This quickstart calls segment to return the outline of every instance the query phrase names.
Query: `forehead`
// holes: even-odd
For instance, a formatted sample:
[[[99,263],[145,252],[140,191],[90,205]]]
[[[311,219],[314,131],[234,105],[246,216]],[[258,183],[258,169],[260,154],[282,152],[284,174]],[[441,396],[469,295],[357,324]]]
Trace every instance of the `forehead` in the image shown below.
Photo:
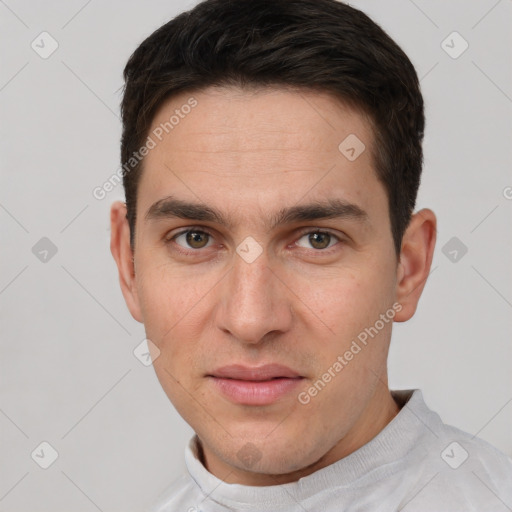
[[[252,88],[247,90],[234,87],[211,87],[195,93],[182,93],[163,103],[153,119],[151,130],[163,128],[162,137],[175,142],[175,150],[211,151],[213,144],[218,151],[260,151],[265,149],[302,151],[323,149],[331,152],[338,151],[338,144],[351,133],[357,133],[369,148],[372,144],[372,131],[369,120],[365,114],[334,98],[331,94],[306,90],[293,90],[282,88]],[[186,106],[193,102],[198,104],[192,108]],[[165,129],[172,117],[172,126]]]
[[[307,195],[309,200],[326,199],[328,194],[357,203],[367,210],[376,194],[382,195],[383,189],[375,174],[372,155],[373,139],[371,124],[364,115],[342,103],[327,93],[273,89],[241,90],[237,88],[209,88],[199,92],[178,94],[163,104],[155,116],[149,134],[156,145],[145,158],[139,189],[139,206],[143,215],[157,199],[176,194],[178,190],[189,199],[198,199],[221,208],[248,209],[251,205],[263,210],[270,205],[291,206]],[[374,204],[375,209],[381,208],[383,204]]]

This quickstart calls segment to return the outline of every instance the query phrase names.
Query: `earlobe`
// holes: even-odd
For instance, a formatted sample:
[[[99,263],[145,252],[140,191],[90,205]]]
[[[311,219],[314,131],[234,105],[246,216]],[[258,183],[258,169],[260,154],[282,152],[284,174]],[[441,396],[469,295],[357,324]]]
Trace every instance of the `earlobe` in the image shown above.
[[[409,320],[414,314],[430,271],[436,240],[436,218],[434,212],[429,209],[422,209],[413,215],[403,238],[399,264],[397,271],[396,300],[402,305],[402,309],[395,317],[395,321],[401,322]]]
[[[128,308],[134,319],[142,323],[143,321],[139,300],[137,292],[134,259],[134,256],[130,244],[130,230],[128,222],[126,218],[126,205],[122,202],[118,201],[112,204],[110,213],[111,229],[111,239],[110,248],[117,265],[121,289]]]

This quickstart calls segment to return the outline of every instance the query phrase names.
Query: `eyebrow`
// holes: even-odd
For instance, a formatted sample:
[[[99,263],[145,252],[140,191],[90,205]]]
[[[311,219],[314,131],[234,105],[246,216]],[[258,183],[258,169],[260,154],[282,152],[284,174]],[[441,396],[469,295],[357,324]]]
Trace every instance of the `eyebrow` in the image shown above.
[[[360,206],[340,199],[329,199],[325,201],[317,201],[309,204],[297,205],[282,209],[270,217],[269,224],[270,229],[283,225],[298,222],[311,221],[323,219],[343,219],[354,220],[361,223],[369,223],[369,216]],[[169,196],[154,203],[145,214],[145,220],[149,221],[172,218],[177,218],[198,221],[210,222],[232,227],[233,222],[221,212],[203,203],[185,201]]]

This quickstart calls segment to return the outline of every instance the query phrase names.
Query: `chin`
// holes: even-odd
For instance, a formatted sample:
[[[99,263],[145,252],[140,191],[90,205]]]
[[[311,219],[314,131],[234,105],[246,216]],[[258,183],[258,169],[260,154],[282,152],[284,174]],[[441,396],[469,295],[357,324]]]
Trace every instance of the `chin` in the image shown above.
[[[285,475],[302,470],[315,463],[325,455],[321,447],[315,445],[313,441],[304,440],[304,431],[297,435],[283,432],[278,436],[268,435],[268,429],[264,435],[259,432],[251,437],[237,440],[235,453],[230,452],[229,457],[232,461],[232,465],[242,470],[248,470],[256,473],[270,475]]]

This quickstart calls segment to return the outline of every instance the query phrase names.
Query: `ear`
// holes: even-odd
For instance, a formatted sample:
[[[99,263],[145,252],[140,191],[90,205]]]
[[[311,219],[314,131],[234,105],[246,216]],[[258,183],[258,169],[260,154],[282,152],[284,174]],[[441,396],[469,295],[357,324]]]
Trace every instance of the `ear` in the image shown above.
[[[400,322],[409,320],[414,314],[430,271],[436,240],[436,217],[433,211],[429,209],[422,209],[413,215],[404,235],[401,250],[397,273],[396,301],[402,305],[402,309],[396,314],[394,320]]]
[[[134,319],[142,323],[143,320],[137,292],[134,261],[134,255],[130,246],[130,230],[128,221],[126,217],[127,210],[125,203],[118,201],[112,204],[110,216],[111,224],[111,241],[110,246],[111,252],[117,264],[121,289],[128,308]]]

